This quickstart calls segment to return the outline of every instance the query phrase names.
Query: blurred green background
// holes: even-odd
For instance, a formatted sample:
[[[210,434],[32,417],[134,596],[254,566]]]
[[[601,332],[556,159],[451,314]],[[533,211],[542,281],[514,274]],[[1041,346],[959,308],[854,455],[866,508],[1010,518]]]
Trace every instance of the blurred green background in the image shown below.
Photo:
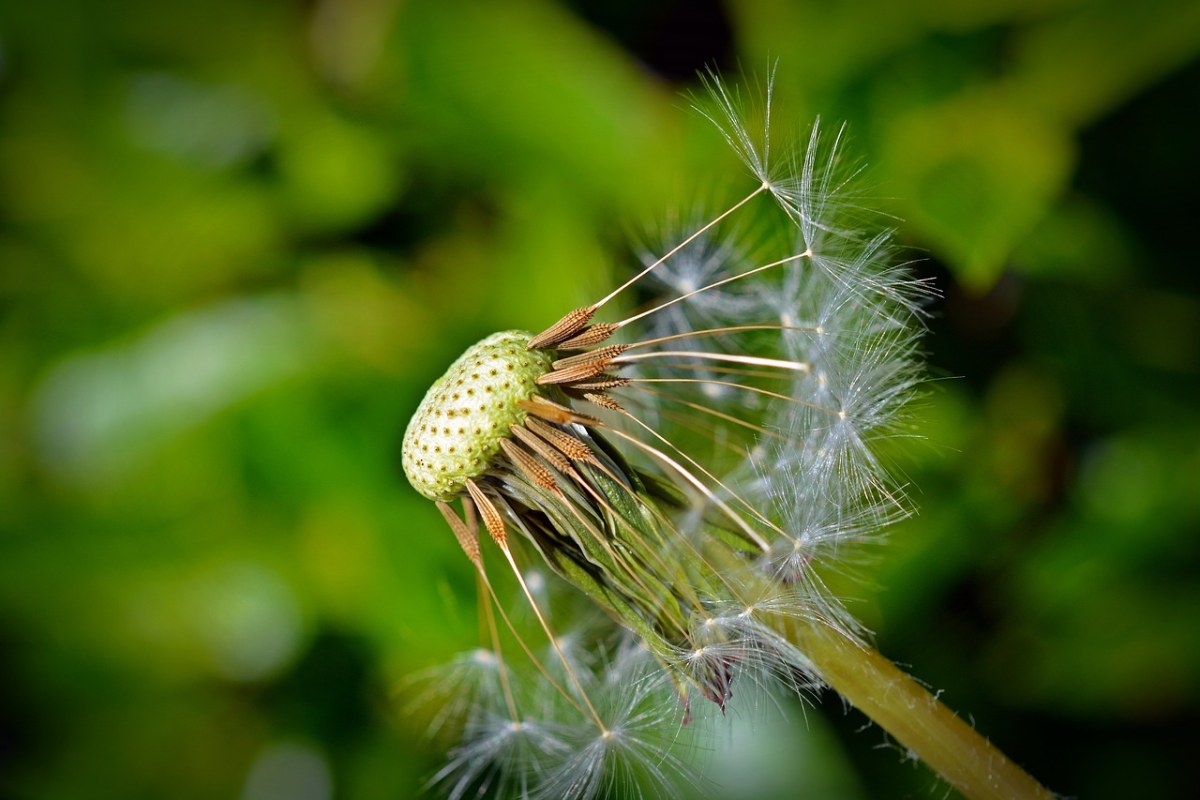
[[[622,224],[688,201],[679,193],[736,167],[680,95],[703,65],[760,74],[777,58],[777,108],[798,122],[847,120],[869,192],[942,292],[926,343],[936,381],[919,413],[925,439],[904,463],[922,513],[896,531],[855,608],[878,634],[878,643],[1054,790],[1084,797],[1183,797],[1197,779],[1200,720],[1200,296],[1194,252],[1200,161],[1200,3],[1182,2],[856,0],[852,2],[405,2],[401,0],[41,0],[0,5],[0,796],[16,798],[408,798],[438,766],[446,743],[423,738],[424,719],[405,712],[403,677],[477,642],[471,573],[433,508],[408,488],[399,469],[399,438],[426,385],[470,342],[498,328],[542,326],[611,283]],[[719,736],[713,774],[731,797],[917,797],[934,782],[831,697],[786,729],[768,717],[731,751]]]

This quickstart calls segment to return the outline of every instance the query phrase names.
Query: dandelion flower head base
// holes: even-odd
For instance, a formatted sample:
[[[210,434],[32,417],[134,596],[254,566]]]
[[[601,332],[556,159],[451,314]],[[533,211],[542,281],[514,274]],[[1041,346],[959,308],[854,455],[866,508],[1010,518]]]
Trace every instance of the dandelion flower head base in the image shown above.
[[[493,334],[467,350],[428,391],[409,424],[402,445],[402,464],[407,477],[415,489],[430,500],[450,500],[464,491],[466,480],[480,475],[500,452],[501,442],[512,424],[520,423],[526,414],[517,403],[536,391],[536,380],[549,370],[551,360],[543,353],[526,350],[532,335],[517,330]]]

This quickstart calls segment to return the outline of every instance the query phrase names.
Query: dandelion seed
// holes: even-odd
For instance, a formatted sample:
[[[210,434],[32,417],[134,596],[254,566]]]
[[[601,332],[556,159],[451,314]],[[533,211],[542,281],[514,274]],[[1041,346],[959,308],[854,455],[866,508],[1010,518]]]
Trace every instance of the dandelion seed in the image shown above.
[[[864,642],[866,634],[824,582],[827,575],[853,564],[855,551],[909,511],[903,493],[875,452],[880,439],[894,435],[920,380],[917,340],[927,287],[894,263],[887,233],[862,235],[845,219],[850,204],[840,165],[842,132],[825,148],[816,125],[803,153],[771,151],[769,81],[758,133],[745,122],[750,105],[712,74],[704,109],[753,176],[741,198],[643,258],[636,274],[595,304],[571,311],[539,333],[499,332],[470,347],[428,391],[403,437],[403,465],[412,487],[438,505],[490,597],[495,594],[477,534],[480,521],[520,588],[547,646],[527,645],[501,604],[497,608],[534,670],[519,682],[504,660],[489,598],[490,654],[457,665],[480,671],[488,680],[460,679],[469,701],[464,742],[434,779],[454,798],[495,790],[528,797],[664,796],[685,775],[672,748],[699,697],[723,712],[741,686],[772,683],[799,692],[830,684],[969,796],[1048,796],[1044,790]],[[539,566],[589,600],[625,631],[625,640],[562,629],[552,589]],[[631,287],[659,298],[624,319],[594,323],[597,314]],[[776,232],[754,245],[743,232],[773,218]]]

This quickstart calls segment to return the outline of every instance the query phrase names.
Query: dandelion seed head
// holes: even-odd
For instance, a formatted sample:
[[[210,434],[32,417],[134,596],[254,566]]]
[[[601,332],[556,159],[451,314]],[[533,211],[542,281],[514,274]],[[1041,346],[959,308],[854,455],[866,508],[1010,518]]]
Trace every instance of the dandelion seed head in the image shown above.
[[[821,684],[817,669],[788,633],[792,623],[814,620],[851,638],[865,634],[826,582],[830,573],[853,573],[860,549],[908,511],[904,494],[877,453],[879,441],[895,435],[921,380],[917,342],[926,287],[895,262],[888,232],[859,234],[865,216],[848,186],[855,169],[842,156],[843,131],[827,136],[817,124],[795,153],[773,145],[769,92],[758,104],[709,75],[709,101],[701,107],[754,177],[744,197],[718,213],[677,215],[644,243],[632,278],[595,304],[568,313],[537,335],[509,331],[475,344],[430,390],[404,436],[404,467],[415,488],[438,503],[517,640],[528,670],[511,669],[497,642],[472,662],[484,690],[465,715],[464,742],[437,778],[453,799],[502,788],[523,797],[586,799],[617,794],[659,797],[685,772],[673,751],[696,702],[723,713],[742,687],[773,686],[801,693]],[[502,551],[532,615],[506,612],[480,557],[479,522]],[[625,630],[620,638],[586,626],[573,626],[565,592],[587,597]],[[610,322],[597,315],[609,300],[633,286],[632,315]],[[544,644],[529,646],[513,621],[541,628]],[[462,498],[461,517],[448,504]],[[445,419],[468,422],[461,431]]]

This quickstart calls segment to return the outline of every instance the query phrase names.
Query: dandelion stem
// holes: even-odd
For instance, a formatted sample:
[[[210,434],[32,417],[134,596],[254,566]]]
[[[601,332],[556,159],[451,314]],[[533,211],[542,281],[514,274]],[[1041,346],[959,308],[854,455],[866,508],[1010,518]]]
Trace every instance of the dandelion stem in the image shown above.
[[[858,708],[967,798],[990,800],[1021,798],[1051,798],[1055,796],[1003,754],[997,748],[880,653],[828,623],[795,617],[776,616],[771,622],[773,626],[806,654],[823,679],[847,701]]]

